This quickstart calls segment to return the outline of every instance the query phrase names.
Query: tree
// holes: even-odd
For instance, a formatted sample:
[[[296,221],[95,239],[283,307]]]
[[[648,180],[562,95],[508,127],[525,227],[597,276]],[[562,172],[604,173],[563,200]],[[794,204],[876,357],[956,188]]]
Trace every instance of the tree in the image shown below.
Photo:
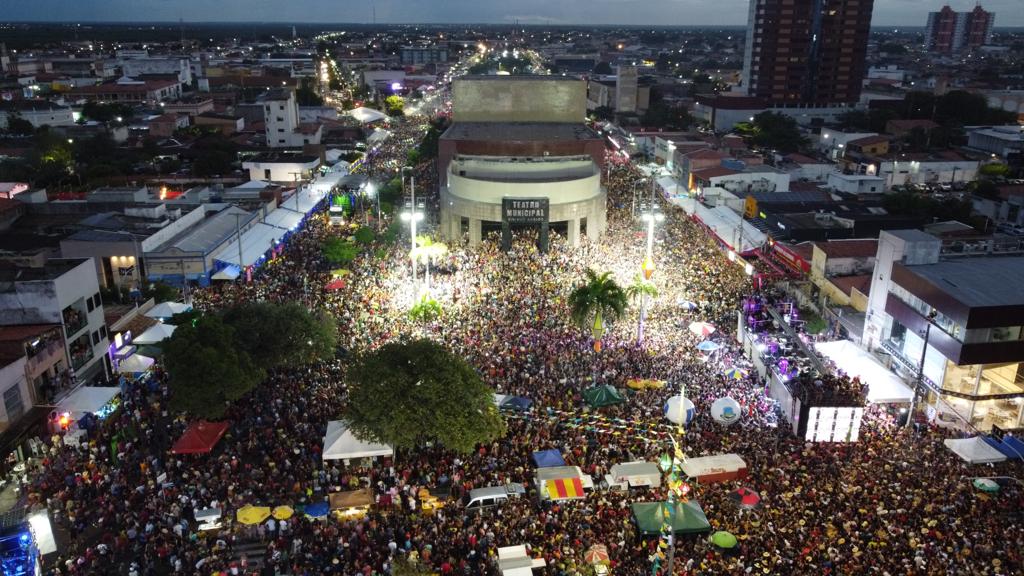
[[[621,317],[626,308],[628,300],[626,293],[611,276],[611,272],[605,272],[599,275],[591,269],[585,271],[585,281],[571,292],[568,301],[571,308],[571,320],[581,328],[591,327],[592,334],[595,340],[595,350],[599,352],[601,347],[601,341],[606,323],[611,323]]]
[[[174,333],[163,346],[165,366],[168,372],[172,396],[170,405],[174,410],[186,412],[195,417],[209,419],[217,419],[222,417],[229,403],[243,396],[263,379],[265,373],[254,364],[248,354],[236,348],[233,329],[222,322],[218,316],[208,315],[200,318],[193,324],[178,325]]]
[[[155,302],[159,303],[171,301],[176,301],[180,296],[180,290],[168,284],[161,282],[155,282],[149,287],[147,296],[154,298]]]
[[[614,117],[614,111],[611,107],[607,106],[599,106],[593,110],[592,115],[595,119],[603,121],[611,121]]]
[[[592,72],[595,75],[611,75],[614,73],[611,66],[612,65],[608,62],[603,61],[596,64]]]
[[[627,296],[635,301],[639,300],[640,306],[640,310],[637,333],[637,343],[642,345],[643,341],[646,313],[646,303],[648,298],[657,298],[659,292],[652,282],[645,280],[642,275],[637,274],[626,292]]]
[[[365,246],[373,243],[376,238],[376,235],[372,228],[365,226],[358,229],[354,235],[355,241],[359,244]]]
[[[402,116],[404,113],[404,101],[402,97],[397,95],[387,96],[384,102],[386,113],[391,116]]]
[[[325,259],[332,264],[340,264],[347,265],[354,261],[358,255],[359,249],[354,243],[346,242],[339,238],[330,238],[322,244],[322,252]]]
[[[6,131],[10,134],[14,135],[27,136],[34,133],[35,128],[30,121],[24,119],[18,114],[8,114]]]
[[[429,442],[437,442],[451,450],[462,453],[469,453],[480,443],[488,443],[505,434],[504,423],[493,401],[493,390],[484,384],[476,370],[463,359],[437,343],[425,338],[405,343],[389,343],[358,358],[349,373],[350,395],[344,417],[357,438],[385,443],[399,449],[412,449]]]
[[[299,106],[322,106],[324,102],[323,98],[314,90],[311,79],[308,78],[303,80],[300,86],[296,91],[296,101]]]
[[[434,299],[425,295],[411,307],[408,313],[408,318],[414,322],[423,323],[430,322],[440,317],[443,312],[441,305]]]
[[[239,350],[247,354],[262,368],[294,367],[333,357],[336,346],[336,326],[332,317],[324,311],[312,311],[297,302],[281,304],[259,302],[236,305],[223,313],[223,322],[234,330],[235,342]]]
[[[808,143],[802,135],[796,122],[792,117],[782,114],[770,112],[761,112],[754,117],[754,128],[752,141],[755,145],[776,150],[783,153],[789,153],[796,152]]]

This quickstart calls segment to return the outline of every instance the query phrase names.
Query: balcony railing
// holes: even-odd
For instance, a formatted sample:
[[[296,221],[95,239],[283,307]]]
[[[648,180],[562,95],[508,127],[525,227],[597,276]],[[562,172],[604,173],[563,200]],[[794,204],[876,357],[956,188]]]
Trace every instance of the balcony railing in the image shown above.
[[[75,324],[66,324],[65,327],[66,333],[65,337],[68,341],[72,340],[74,335],[75,335],[88,325],[88,319],[83,316],[81,321]]]
[[[37,350],[32,356],[28,357],[26,364],[27,369],[33,372],[40,367],[49,363],[58,355],[62,355],[64,348],[63,342],[57,340],[51,342]]]
[[[71,364],[74,370],[78,370],[87,363],[94,357],[94,353],[91,347],[86,349],[86,352],[76,355],[72,354]]]

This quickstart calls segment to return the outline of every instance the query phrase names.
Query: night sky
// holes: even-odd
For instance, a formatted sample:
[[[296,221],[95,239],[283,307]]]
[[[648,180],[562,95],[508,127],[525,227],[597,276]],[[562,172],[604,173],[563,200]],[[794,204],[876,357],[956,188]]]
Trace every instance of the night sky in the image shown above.
[[[515,21],[536,24],[674,24],[679,25],[746,24],[748,0],[513,0],[378,0],[372,1],[334,0],[1,0],[0,21],[179,21],[311,22],[368,23],[372,17],[371,6],[376,5],[376,21],[380,23],[481,23],[511,23]],[[967,0],[875,0],[873,24],[877,26],[901,25],[924,26],[927,13],[949,3],[954,9],[966,11],[974,7],[975,2]],[[981,3],[985,8],[996,13],[996,26],[1024,26],[1024,0],[988,0]]]

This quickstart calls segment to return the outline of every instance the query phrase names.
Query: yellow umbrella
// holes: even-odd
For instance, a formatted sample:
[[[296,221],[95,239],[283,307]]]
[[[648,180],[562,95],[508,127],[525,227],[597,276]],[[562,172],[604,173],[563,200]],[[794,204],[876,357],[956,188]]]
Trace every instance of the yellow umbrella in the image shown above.
[[[272,512],[273,518],[280,520],[286,520],[290,518],[294,515],[294,510],[290,507],[285,505],[281,505],[274,508]]]
[[[340,269],[334,269],[331,273],[333,278],[341,278],[351,274],[351,271],[347,269],[343,269],[339,268]]]
[[[241,524],[252,525],[259,524],[271,516],[271,509],[268,507],[257,507],[248,504],[236,512],[236,518]]]

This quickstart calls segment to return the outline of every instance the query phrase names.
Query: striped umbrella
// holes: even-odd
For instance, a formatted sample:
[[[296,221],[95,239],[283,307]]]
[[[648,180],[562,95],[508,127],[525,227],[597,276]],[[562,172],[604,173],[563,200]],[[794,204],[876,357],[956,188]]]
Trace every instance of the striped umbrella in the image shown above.
[[[592,564],[597,564],[609,561],[609,556],[607,548],[604,544],[594,544],[586,551],[584,558],[587,563]]]
[[[746,377],[747,373],[744,369],[733,366],[724,371],[724,374],[727,378],[735,380],[740,380]]]

